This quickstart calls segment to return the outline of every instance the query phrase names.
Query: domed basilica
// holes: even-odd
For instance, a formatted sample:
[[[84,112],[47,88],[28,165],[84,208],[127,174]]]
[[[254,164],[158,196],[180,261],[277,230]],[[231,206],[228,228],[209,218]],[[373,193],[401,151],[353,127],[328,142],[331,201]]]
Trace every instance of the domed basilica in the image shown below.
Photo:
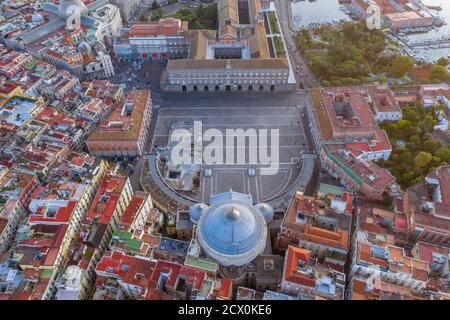
[[[207,256],[218,262],[223,267],[238,267],[246,265],[255,259],[264,252],[266,245],[268,234],[267,224],[273,219],[273,210],[271,206],[267,204],[258,204],[254,206],[250,195],[230,191],[222,194],[211,196],[210,205],[202,204],[197,204],[191,207],[189,213],[191,221],[197,225],[196,230],[196,238],[201,248]]]

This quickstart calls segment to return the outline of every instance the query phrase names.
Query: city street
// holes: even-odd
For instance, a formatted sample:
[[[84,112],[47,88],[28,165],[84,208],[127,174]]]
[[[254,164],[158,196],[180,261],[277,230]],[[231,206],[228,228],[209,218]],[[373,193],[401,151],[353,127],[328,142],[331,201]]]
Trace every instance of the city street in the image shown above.
[[[299,50],[296,45],[294,37],[295,33],[292,27],[290,3],[290,0],[274,0],[280,22],[280,23],[291,61],[293,65],[294,71],[298,65],[299,67],[299,73],[294,73],[298,84],[303,84],[304,88],[312,87],[320,84],[309,69],[306,62],[301,55]]]
[[[139,70],[134,69],[131,63],[118,62],[112,54],[113,64],[115,69],[116,75],[108,80],[112,82],[121,84],[125,86],[125,91],[127,92],[134,89],[147,89],[151,90],[153,107],[151,124],[149,128],[147,144],[145,150],[151,150],[152,146],[152,138],[154,133],[156,121],[159,111],[159,106],[161,103],[161,95],[159,85],[161,75],[164,65],[159,62],[144,62]],[[134,168],[132,173],[130,176],[130,181],[133,188],[136,191],[142,190],[142,188],[139,180],[145,158],[141,156],[133,164]]]

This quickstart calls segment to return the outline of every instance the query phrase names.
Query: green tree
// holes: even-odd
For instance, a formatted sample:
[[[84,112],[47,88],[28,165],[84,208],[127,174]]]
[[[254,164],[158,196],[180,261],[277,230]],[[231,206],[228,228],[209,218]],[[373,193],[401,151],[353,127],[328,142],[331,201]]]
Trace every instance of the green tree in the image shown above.
[[[151,19],[152,21],[156,21],[160,20],[163,16],[163,12],[162,8],[158,8],[152,12]]]
[[[383,200],[381,202],[382,205],[386,207],[387,207],[391,206],[393,201],[393,197],[388,194],[387,192],[383,192],[382,197],[383,195]]]
[[[382,75],[378,76],[378,80],[380,83],[384,83],[383,84],[388,82],[388,78],[386,77],[387,76]]]
[[[448,75],[448,71],[447,71],[446,67],[443,66],[438,64],[439,65],[433,65],[431,68],[431,78],[434,82],[435,81],[441,82],[445,80]]]
[[[147,18],[145,14],[143,13],[141,13],[139,17],[139,20],[143,22],[147,21]]]
[[[197,7],[196,12],[197,17],[203,17],[204,15],[204,8],[202,4],[201,4]]]
[[[414,145],[420,145],[421,141],[420,137],[418,135],[414,135],[410,137],[409,142],[413,144]]]
[[[440,147],[436,152],[436,156],[440,158],[443,161],[447,163],[449,163],[450,161],[450,149],[446,147]]]
[[[420,151],[414,159],[414,163],[415,163],[417,167],[422,168],[424,167],[431,162],[432,158],[432,155],[428,152],[424,151]]]
[[[402,130],[408,127],[409,125],[410,127],[410,121],[406,120],[407,119],[403,119],[397,122],[397,128],[401,130]]]
[[[404,75],[412,70],[414,66],[414,62],[410,57],[398,55],[393,59],[391,67],[391,72],[394,77],[399,78],[403,77]]]
[[[423,144],[423,146],[424,150],[432,154],[433,154],[437,151],[440,146],[440,143],[436,141],[430,140],[426,140]]]
[[[443,57],[439,59],[438,58],[437,64],[445,67],[450,63],[449,59]]]
[[[153,10],[157,9],[161,7],[159,3],[155,0],[154,0],[151,5],[151,7]]]

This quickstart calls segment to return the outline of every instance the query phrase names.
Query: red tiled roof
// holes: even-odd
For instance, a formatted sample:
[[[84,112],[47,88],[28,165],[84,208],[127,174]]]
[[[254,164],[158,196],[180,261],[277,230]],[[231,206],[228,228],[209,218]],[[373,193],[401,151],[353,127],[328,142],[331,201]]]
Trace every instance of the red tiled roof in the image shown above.
[[[150,283],[150,278],[156,265],[156,261],[147,260],[131,256],[129,256],[117,251],[107,252],[96,266],[96,272],[103,272],[116,275],[120,277],[124,283],[130,284],[144,289],[149,287]]]
[[[344,231],[332,231],[307,224],[304,229],[301,238],[303,240],[324,245],[341,249],[347,250],[349,245],[349,237],[348,232]]]
[[[90,222],[96,217],[99,224],[109,224],[111,218],[114,212],[121,193],[124,187],[126,182],[126,178],[111,176],[110,174],[106,174],[103,178],[101,183],[99,187],[89,210],[85,217],[85,222]],[[108,197],[107,201],[103,201],[103,197]]]
[[[231,298],[232,288],[232,282],[230,279],[226,278],[220,280],[220,287],[216,290],[215,295],[216,297],[224,299],[229,299]]]
[[[3,232],[3,231],[6,227],[9,221],[8,219],[4,217],[0,217],[0,236]]]
[[[169,18],[161,19],[157,22],[143,23],[133,24],[130,29],[129,36],[146,36],[169,35],[176,35],[180,32],[181,22],[179,19]]]
[[[347,138],[362,140],[366,139],[372,151],[376,151],[391,150],[392,148],[385,132],[379,128],[373,114],[367,101],[368,92],[365,88],[359,87],[343,87],[339,88],[315,88],[310,90],[309,94],[321,134],[321,139],[327,140],[331,139],[336,140],[344,140]],[[351,114],[346,118],[337,112],[336,104],[346,104],[348,110]],[[358,146],[360,151],[363,151],[359,148],[366,148],[368,147]]]
[[[450,253],[449,248],[420,241],[416,243],[415,247],[417,254],[416,258],[420,259],[421,260],[426,261],[429,263],[433,263],[433,253],[438,253],[443,255],[446,256]]]
[[[8,94],[20,86],[16,83],[11,82],[7,82],[0,86],[0,93],[7,94]]]
[[[292,282],[298,284],[311,287],[315,287],[315,278],[310,278],[304,275],[297,272],[298,260],[302,260],[306,265],[310,259],[310,251],[302,249],[297,247],[289,246],[286,255],[285,269],[284,276],[284,281]]]
[[[145,198],[141,195],[134,195],[123,214],[121,218],[121,224],[126,225],[128,225],[127,226],[132,224],[141,207],[145,200]]]
[[[359,260],[372,264],[387,267],[389,264],[387,260],[379,258],[376,257],[371,254],[371,249],[370,245],[360,243],[359,245],[358,243],[358,253],[359,251],[358,260]]]
[[[57,223],[69,223],[71,219],[73,211],[77,204],[77,201],[68,201],[67,206],[58,208],[58,209],[54,216],[50,217],[46,216],[44,210],[40,210],[35,214],[31,214],[28,219],[28,221],[30,224],[50,222]]]

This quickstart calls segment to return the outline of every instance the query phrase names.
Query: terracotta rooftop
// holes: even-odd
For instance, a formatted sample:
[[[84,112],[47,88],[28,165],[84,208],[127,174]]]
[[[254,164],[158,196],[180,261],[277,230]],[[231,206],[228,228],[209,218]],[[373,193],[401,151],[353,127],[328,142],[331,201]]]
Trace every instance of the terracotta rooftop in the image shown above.
[[[283,281],[290,282],[305,286],[314,288],[316,283],[314,275],[312,277],[307,275],[308,274],[298,272],[298,268],[302,265],[307,266],[310,262],[310,251],[293,246],[289,246],[286,254],[284,270],[283,277]]]
[[[167,68],[168,70],[189,69],[225,69],[227,65],[227,61],[230,61],[232,68],[237,69],[284,69],[288,70],[288,65],[286,59],[251,59],[247,60],[239,59],[229,59],[231,60],[221,59],[198,60],[194,59],[181,59],[179,60],[169,60]]]
[[[374,107],[374,108],[380,112],[401,112],[400,108],[392,93],[387,86],[377,86],[371,85],[373,86],[368,86],[368,92],[371,97]]]
[[[448,258],[449,253],[450,255],[450,250],[448,247],[440,246],[420,241],[419,240],[414,247],[413,251],[415,252],[415,256],[416,258],[427,262],[431,264],[435,262],[433,258],[433,254],[438,254]]]
[[[319,202],[315,198],[303,195],[297,192],[292,199],[288,208],[285,215],[283,222],[283,227],[294,228],[298,228],[300,224],[296,221],[298,212],[307,215],[314,215],[318,213],[319,207]]]
[[[148,111],[147,107],[151,107],[151,100],[150,91],[146,90],[135,90],[130,92],[123,104],[133,104],[132,110],[130,115],[125,114],[123,111],[124,106],[115,109],[110,115],[107,120],[103,122],[95,132],[91,134],[87,140],[88,142],[116,140],[120,141],[125,140],[136,140],[138,137],[144,121],[144,114]]]
[[[132,256],[129,256],[117,251],[105,253],[96,267],[96,271],[104,272],[109,274],[113,274],[121,278],[124,283],[145,289],[150,286],[150,278],[156,266],[156,261],[148,260]]]
[[[111,176],[110,174],[106,174],[103,178],[95,196],[92,202],[89,210],[84,218],[84,223],[90,223],[96,220],[98,224],[103,224],[108,225],[113,214],[116,208],[116,206],[124,187],[127,179],[121,177]]]
[[[129,203],[122,216],[120,222],[122,225],[127,226],[131,225],[135,219],[141,207],[147,198],[147,194],[137,194],[132,197],[132,198]]]
[[[134,23],[131,27],[129,33],[130,36],[146,36],[169,35],[175,35],[179,34],[182,25],[181,20],[172,18],[161,19],[156,22],[138,23]]]
[[[379,128],[375,120],[374,116],[368,103],[369,99],[369,93],[367,89],[363,87],[341,87],[339,88],[314,88],[309,90],[309,95],[317,122],[321,133],[320,140],[335,140],[354,139],[367,141],[373,151],[392,150],[389,140],[385,131]]]
[[[347,231],[333,231],[322,228],[317,227],[307,224],[304,228],[301,237],[302,240],[336,248],[341,249],[348,250],[349,244],[349,235]]]
[[[31,214],[28,218],[28,222],[31,224],[42,223],[69,223],[72,217],[72,214],[76,205],[77,205],[77,201],[68,201],[66,206],[62,206],[57,209],[55,213],[49,214],[46,207],[40,207],[35,214]]]

